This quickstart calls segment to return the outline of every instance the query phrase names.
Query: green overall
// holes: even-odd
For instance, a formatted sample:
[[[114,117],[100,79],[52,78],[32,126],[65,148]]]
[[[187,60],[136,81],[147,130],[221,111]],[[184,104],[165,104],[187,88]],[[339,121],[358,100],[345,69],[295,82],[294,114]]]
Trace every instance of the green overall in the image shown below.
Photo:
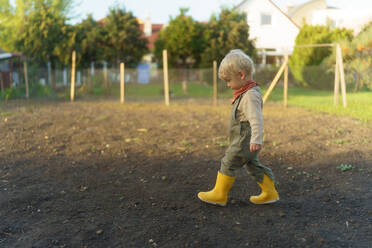
[[[230,129],[229,138],[230,144],[228,148],[225,153],[225,156],[222,158],[220,172],[226,175],[233,177],[235,176],[235,171],[243,167],[244,166],[249,174],[253,176],[256,181],[262,183],[264,174],[268,176],[275,182],[274,174],[271,169],[263,165],[259,162],[258,155],[259,151],[251,153],[250,150],[251,128],[248,121],[241,122],[236,118],[236,114],[240,101],[244,94],[243,93],[234,101],[230,117]]]

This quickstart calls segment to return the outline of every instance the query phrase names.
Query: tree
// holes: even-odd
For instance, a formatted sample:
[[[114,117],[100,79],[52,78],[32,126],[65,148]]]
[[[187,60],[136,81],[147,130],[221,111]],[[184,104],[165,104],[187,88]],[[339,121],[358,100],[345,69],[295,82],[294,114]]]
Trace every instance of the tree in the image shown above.
[[[352,41],[343,44],[343,53],[347,72],[346,76],[349,82],[355,82],[354,91],[358,91],[361,89],[367,89],[372,90],[372,31],[372,21],[371,23],[366,24],[358,34]]]
[[[332,48],[328,47],[310,47],[306,48],[302,47],[295,47],[289,62],[292,74],[300,86],[322,89],[328,89],[332,88],[334,80],[332,80],[334,76],[327,63],[323,63],[327,57],[329,57],[332,53]],[[296,45],[309,44],[319,44],[340,42],[343,40],[351,40],[353,36],[352,30],[350,30],[343,28],[336,28],[332,29],[328,26],[324,26],[318,25],[314,26],[310,25],[304,25],[297,36],[295,42]]]
[[[0,46],[4,48],[5,50],[15,52],[23,52],[23,48],[21,39],[24,38],[24,33],[28,31],[26,29],[33,25],[29,22],[37,21],[36,18],[39,14],[39,17],[44,16],[53,17],[58,20],[57,25],[59,25],[59,21],[62,17],[64,23],[67,19],[67,15],[72,7],[72,0],[15,0],[15,6],[10,4],[10,1],[6,0],[0,0]],[[37,28],[43,28],[45,32],[46,23]],[[53,23],[48,23],[48,27]],[[39,22],[41,25],[40,17]]]
[[[109,62],[114,63],[118,63],[122,61],[126,63],[130,66],[134,66],[138,64],[146,53],[148,53],[147,40],[143,36],[143,32],[140,30],[138,22],[131,12],[127,12],[124,8],[115,7],[110,9],[108,16],[105,19],[103,26],[103,38],[102,42],[104,53],[103,58]]]
[[[46,3],[40,3],[35,6],[35,10],[30,13],[26,20],[23,28],[23,32],[19,35],[16,45],[17,50],[22,52],[26,55],[31,57],[40,62],[46,62],[51,61],[55,62],[55,58],[54,53],[55,49],[66,34],[65,17],[59,14],[54,12],[50,5]]]
[[[240,13],[232,9],[223,8],[218,16],[212,15],[206,29],[205,38],[208,43],[202,55],[202,66],[206,67],[210,67],[213,61],[215,60],[219,63],[228,52],[233,49],[240,49],[253,58],[255,54],[254,44],[252,40],[249,40],[249,27],[246,20],[247,20],[245,13]]]
[[[165,29],[160,32],[158,40],[155,43],[155,49],[154,54],[158,61],[162,61],[162,50],[167,48],[169,65],[172,67],[194,67],[198,66],[201,60],[201,55],[206,45],[203,34],[204,26],[196,21],[190,16],[186,16],[188,9],[182,7],[178,16],[170,19],[169,24]]]
[[[13,42],[15,49],[33,60],[42,64],[51,63],[51,69],[55,69],[56,67],[60,59],[60,47],[65,45],[64,43],[69,35],[69,27],[66,23],[67,19],[66,14],[71,3],[71,0],[35,0],[27,2],[31,5],[29,5],[25,8],[23,21],[18,35]],[[52,76],[52,86],[55,87],[55,70]]]
[[[91,14],[89,14],[86,19],[82,20],[82,22],[73,26],[69,27],[68,36],[67,40],[64,46],[60,46],[61,51],[57,48],[57,52],[60,56],[60,60],[65,64],[71,64],[71,53],[74,49],[77,53],[76,64],[82,68],[86,68],[90,66],[91,62],[100,61],[103,57],[103,53],[102,37],[103,33],[102,29],[99,25],[93,18]],[[70,51],[70,54],[66,54],[65,51]]]
[[[19,36],[22,32],[25,19],[28,13],[32,6],[32,4],[30,1],[26,1],[16,0],[16,6],[14,7],[11,5],[9,0],[0,0],[0,47],[7,51],[13,51],[11,52],[17,51],[15,46],[16,40],[17,42]]]

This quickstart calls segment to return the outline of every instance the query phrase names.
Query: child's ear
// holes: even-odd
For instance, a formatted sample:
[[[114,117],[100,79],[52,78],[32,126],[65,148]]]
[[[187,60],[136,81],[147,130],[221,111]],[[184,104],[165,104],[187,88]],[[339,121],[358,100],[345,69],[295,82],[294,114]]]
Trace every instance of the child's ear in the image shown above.
[[[241,80],[244,80],[245,78],[245,74],[243,72],[239,72],[239,76]]]

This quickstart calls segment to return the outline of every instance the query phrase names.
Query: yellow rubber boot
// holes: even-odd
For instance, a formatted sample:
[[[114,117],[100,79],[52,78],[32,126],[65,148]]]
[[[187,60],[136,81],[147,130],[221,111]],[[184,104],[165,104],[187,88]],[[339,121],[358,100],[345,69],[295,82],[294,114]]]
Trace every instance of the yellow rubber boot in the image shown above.
[[[231,177],[224,174],[218,171],[218,173],[215,186],[211,191],[207,192],[200,192],[198,193],[198,197],[201,201],[212,204],[222,206],[226,206],[226,205],[228,198],[228,194],[235,180],[235,177]]]
[[[258,184],[262,190],[261,194],[257,196],[252,196],[250,197],[250,201],[255,204],[266,204],[273,203],[279,200],[279,195],[275,187],[273,180],[265,174],[264,173],[264,178],[262,183],[258,183]]]

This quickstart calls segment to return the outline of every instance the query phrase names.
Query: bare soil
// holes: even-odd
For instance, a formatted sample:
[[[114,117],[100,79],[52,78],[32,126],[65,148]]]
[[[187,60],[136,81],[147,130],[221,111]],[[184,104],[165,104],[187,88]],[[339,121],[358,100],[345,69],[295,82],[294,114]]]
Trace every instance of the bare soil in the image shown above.
[[[191,101],[166,107],[158,103],[130,103],[123,105],[109,101],[91,101],[71,103],[57,102],[21,102],[0,104],[0,247],[227,247],[372,247],[372,130],[371,126],[349,118],[333,116],[293,107],[285,108],[279,105],[268,103],[264,108],[265,134],[261,162],[272,168],[280,183],[279,192],[282,200],[274,204],[262,206],[254,205],[249,202],[249,195],[260,193],[257,185],[242,169],[231,191],[228,205],[224,208],[205,204],[197,199],[197,192],[213,188],[221,159],[227,146],[229,104],[225,102],[216,107],[209,106],[207,102]],[[337,166],[352,165],[353,169],[344,172]]]

